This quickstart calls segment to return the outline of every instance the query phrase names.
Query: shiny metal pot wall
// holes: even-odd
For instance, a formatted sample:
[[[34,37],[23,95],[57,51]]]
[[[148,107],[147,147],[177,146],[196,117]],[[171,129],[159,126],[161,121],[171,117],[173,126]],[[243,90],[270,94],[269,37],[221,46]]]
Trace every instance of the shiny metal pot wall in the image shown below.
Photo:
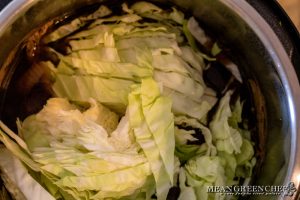
[[[292,181],[299,189],[300,173],[300,145],[300,123],[300,91],[299,82],[290,58],[281,42],[271,28],[256,10],[245,1],[235,0],[175,0],[171,1],[163,0],[156,0],[156,2],[173,3],[192,14],[205,26],[214,33],[216,37],[228,44],[232,49],[233,59],[239,64],[244,80],[248,80],[249,84],[256,88],[254,95],[254,103],[256,107],[259,139],[258,148],[263,149],[265,153],[261,168],[257,173],[252,184],[259,185],[286,185]],[[2,65],[12,51],[24,37],[37,27],[56,16],[69,12],[87,4],[105,2],[100,0],[21,0],[13,2],[0,13],[0,65]],[[11,76],[14,70],[12,66],[4,65],[0,70],[0,100],[4,100],[5,92]],[[296,199],[297,194],[292,197],[282,196],[265,197],[269,199]],[[266,116],[266,120],[258,116]],[[261,195],[258,199],[264,199]]]

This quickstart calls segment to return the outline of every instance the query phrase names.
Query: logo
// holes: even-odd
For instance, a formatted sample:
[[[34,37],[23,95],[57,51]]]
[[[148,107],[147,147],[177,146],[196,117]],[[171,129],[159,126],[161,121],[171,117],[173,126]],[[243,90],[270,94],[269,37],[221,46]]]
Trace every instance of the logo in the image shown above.
[[[292,197],[295,193],[297,190],[294,183],[290,182],[289,184],[285,186],[279,185],[268,185],[264,186],[254,185],[240,186],[236,185],[230,186],[208,186],[207,188],[207,192],[210,193],[218,193],[224,195],[237,195],[241,196],[250,195],[267,195],[280,196],[278,195],[288,196]]]
[[[288,196],[292,197],[297,190],[294,183],[292,182],[290,182],[287,187],[284,193],[283,192],[284,196]]]

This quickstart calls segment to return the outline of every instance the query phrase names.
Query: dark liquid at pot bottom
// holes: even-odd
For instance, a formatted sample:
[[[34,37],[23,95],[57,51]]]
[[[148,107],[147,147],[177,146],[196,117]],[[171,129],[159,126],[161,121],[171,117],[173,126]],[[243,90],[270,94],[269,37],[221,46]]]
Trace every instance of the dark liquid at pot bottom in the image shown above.
[[[58,58],[48,51],[44,44],[41,41],[44,35],[54,30],[60,26],[71,21],[71,20],[80,16],[89,14],[95,11],[99,6],[99,4],[92,4],[84,7],[71,13],[67,13],[63,16],[57,17],[45,23],[40,27],[38,27],[25,37],[23,41],[11,52],[10,57],[13,58],[7,60],[4,65],[8,65],[9,67],[7,74],[13,74],[6,80],[0,80],[3,82],[8,82],[7,86],[1,90],[0,105],[0,119],[14,131],[17,131],[16,120],[18,117],[21,121],[32,114],[36,113],[41,110],[49,98],[55,96],[51,88],[53,83],[49,74],[49,69],[40,63],[44,61],[52,61],[55,65],[59,62]],[[53,45],[62,50],[66,47],[63,39],[53,44]],[[114,9],[114,4],[109,1],[110,8]],[[120,10],[116,10],[117,14]]]

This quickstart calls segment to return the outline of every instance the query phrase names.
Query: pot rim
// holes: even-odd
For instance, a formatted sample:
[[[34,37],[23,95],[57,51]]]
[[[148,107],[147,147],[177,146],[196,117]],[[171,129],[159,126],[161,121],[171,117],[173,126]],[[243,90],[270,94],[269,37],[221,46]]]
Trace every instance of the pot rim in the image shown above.
[[[37,2],[36,0],[11,0],[0,12],[0,35],[2,35],[13,23],[16,19],[17,19],[28,10],[31,6]],[[12,14],[13,12],[13,16]]]
[[[289,161],[287,174],[284,182],[286,186],[290,182],[294,182],[299,192],[300,186],[300,146],[296,144],[300,144],[300,124],[296,124],[300,119],[300,89],[299,80],[296,74],[294,66],[292,65],[291,58],[292,52],[286,52],[280,40],[267,22],[263,18],[250,4],[245,1],[235,0],[220,0],[221,2],[232,10],[244,20],[259,38],[264,45],[275,64],[275,68],[279,76],[287,95],[290,122],[291,141]],[[0,37],[13,23],[13,22],[21,16],[36,3],[40,0],[12,0],[0,13]],[[286,197],[287,200],[292,198]]]
[[[290,182],[295,183],[296,187],[300,189],[300,147],[296,144],[300,144],[300,126],[297,122],[299,121],[300,117],[300,89],[299,80],[296,74],[295,69],[291,62],[291,58],[292,52],[289,52],[290,56],[288,55],[279,39],[268,23],[266,22],[256,10],[245,1],[235,0],[221,0],[221,2],[237,13],[250,27],[254,31],[266,48],[268,52],[275,64],[275,69],[279,76],[285,90],[288,101],[288,105],[290,122],[291,141],[290,154],[287,175],[284,182],[286,186]],[[288,196],[286,199],[290,199]]]

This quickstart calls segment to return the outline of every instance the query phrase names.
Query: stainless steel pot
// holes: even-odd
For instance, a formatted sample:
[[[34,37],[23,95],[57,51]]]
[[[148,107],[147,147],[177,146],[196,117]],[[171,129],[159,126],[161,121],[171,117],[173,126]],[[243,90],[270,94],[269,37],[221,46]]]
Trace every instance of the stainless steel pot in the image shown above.
[[[300,68],[299,34],[286,28],[291,27],[285,17],[281,18],[274,14],[266,4],[250,0],[246,1],[236,0],[152,0],[163,3],[173,3],[192,14],[218,38],[231,47],[234,61],[239,64],[242,75],[254,92],[254,103],[256,107],[258,128],[258,142],[257,147],[264,151],[261,167],[257,169],[252,185],[287,185],[292,181],[298,189],[298,193],[291,197],[287,196],[258,196],[257,199],[296,199],[299,194],[300,170],[300,91],[299,82],[295,68]],[[104,0],[15,0],[0,13],[0,67],[0,101],[5,102],[5,95],[15,67],[4,62],[8,59],[12,60],[16,57],[12,52],[23,39],[33,30],[52,18],[76,9],[86,4],[106,2]],[[4,114],[1,119],[6,119]]]

